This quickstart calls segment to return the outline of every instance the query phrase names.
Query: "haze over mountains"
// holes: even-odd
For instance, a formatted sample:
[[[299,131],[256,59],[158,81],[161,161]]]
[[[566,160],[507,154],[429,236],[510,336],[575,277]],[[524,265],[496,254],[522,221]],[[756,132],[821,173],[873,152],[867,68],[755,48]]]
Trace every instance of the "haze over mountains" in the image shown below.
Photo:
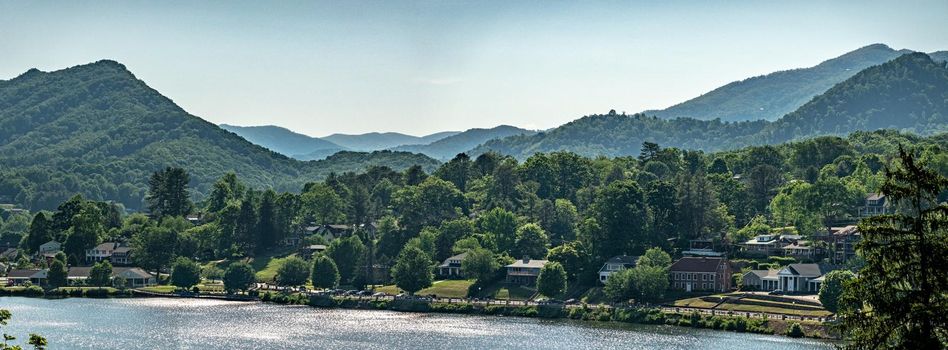
[[[833,86],[851,77],[863,69],[889,61],[904,54],[914,52],[906,49],[896,50],[882,44],[873,44],[825,61],[813,67],[781,71],[733,82],[692,99],[662,110],[650,110],[643,113],[669,119],[676,118],[692,118],[702,120],[720,119],[724,121],[775,120],[797,109],[815,96],[821,94]],[[931,54],[933,59],[943,61],[948,57],[948,52],[940,51]]]
[[[822,135],[843,135],[859,130],[894,129],[926,135],[948,131],[948,52],[942,51],[930,54],[911,53],[856,72],[774,121],[732,121],[679,118],[668,119],[645,114],[625,115],[613,112],[588,116],[540,133],[505,125],[492,128],[439,133],[421,137],[392,133],[372,133],[361,135],[332,135],[319,139],[274,126],[250,127],[218,126],[192,115],[139,80],[120,63],[107,60],[47,73],[33,69],[13,79],[0,81],[0,201],[18,203],[30,208],[49,209],[77,192],[97,200],[116,200],[132,208],[140,208],[149,174],[167,166],[181,166],[189,170],[194,198],[199,200],[220,176],[233,171],[251,186],[298,191],[304,183],[323,178],[333,172],[362,171],[377,164],[399,170],[418,164],[428,171],[460,152],[468,152],[472,157],[491,151],[524,159],[537,152],[569,151],[588,156],[637,156],[643,141],[658,142],[661,146],[714,151],[753,145],[778,143]],[[750,106],[767,95],[749,94],[731,84],[714,91],[728,98],[705,99],[701,101],[720,101],[706,110],[725,110],[744,98]],[[797,92],[802,85],[784,84],[814,73],[791,71],[752,79],[758,91],[769,91],[792,85]],[[843,56],[847,63],[837,68],[883,59],[895,51],[881,45],[873,45]],[[820,69],[839,64],[840,58],[822,63]],[[326,159],[318,161],[299,161],[286,155],[304,159]],[[352,151],[394,149],[367,153]],[[824,84],[826,78],[813,78]]]
[[[711,151],[731,149],[750,145],[769,144],[822,135],[843,135],[857,130],[896,129],[926,135],[948,131],[948,69],[945,62],[934,62],[927,54],[913,53],[862,71],[811,100],[795,111],[774,122],[764,121],[724,122],[720,120],[706,121],[688,118],[665,119],[639,114],[628,116],[614,113],[587,116],[546,132],[530,136],[517,136],[488,142],[473,150],[472,156],[491,151],[514,156],[523,159],[537,152],[569,151],[588,156],[620,156],[637,154],[643,141],[655,142],[664,146]]]

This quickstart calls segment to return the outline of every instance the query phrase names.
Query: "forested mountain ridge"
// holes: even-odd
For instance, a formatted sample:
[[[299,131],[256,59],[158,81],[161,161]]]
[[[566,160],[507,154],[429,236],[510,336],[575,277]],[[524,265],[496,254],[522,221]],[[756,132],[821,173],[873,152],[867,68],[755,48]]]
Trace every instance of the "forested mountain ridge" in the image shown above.
[[[399,169],[418,163],[431,170],[439,162],[424,156],[398,152],[379,152],[371,154],[350,154],[318,162],[300,162],[253,144],[234,134],[188,113],[137,78],[118,62],[106,60],[47,73],[33,69],[13,79],[0,82],[0,195],[3,199],[36,209],[51,208],[76,193],[81,193],[88,198],[115,200],[133,208],[139,208],[144,195],[145,181],[153,171],[169,166],[177,166],[189,169],[194,197],[200,198],[218,178],[228,172],[235,172],[255,187],[273,187],[284,190],[299,191],[303,183],[325,177],[329,172],[359,171],[370,165],[390,164]]]
[[[393,132],[374,132],[370,133],[353,135],[347,134],[334,134],[321,138],[351,150],[358,151],[369,151],[382,150],[404,145],[428,144],[453,135],[460,133],[455,131],[446,131],[420,137]]]
[[[587,116],[546,132],[530,136],[516,136],[487,142],[471,151],[474,156],[490,150],[524,159],[535,153],[567,150],[588,156],[621,156],[638,154],[638,145],[648,141],[672,147],[713,151],[732,149],[750,145],[772,144],[808,137],[824,135],[843,135],[859,130],[871,130],[891,128],[928,135],[948,130],[948,67],[921,53],[912,53],[862,71],[807,103],[798,110],[774,122],[762,121],[726,122],[719,120],[702,121],[689,118],[665,119],[639,114],[629,116],[617,114],[613,111],[608,114]]]
[[[724,121],[767,120],[775,120],[793,111],[814,97],[826,91],[834,85],[847,79],[863,69],[889,61],[912,51],[908,50],[895,50],[883,44],[873,44],[823,62],[813,67],[780,71],[729,83],[697,97],[662,110],[652,110],[643,113],[669,119],[676,118],[692,118],[702,120],[720,119]]]
[[[442,161],[451,159],[456,155],[471,149],[487,141],[517,135],[532,135],[536,132],[529,130],[507,125],[501,125],[490,129],[474,128],[436,141],[428,144],[406,145],[395,147],[393,150],[421,153]]]
[[[340,151],[345,150],[345,148],[328,141],[294,132],[285,128],[271,125],[259,126],[239,126],[224,124],[218,125],[223,129],[234,133],[253,143],[264,147],[281,154],[298,159],[297,155],[308,154],[315,152],[319,152],[327,156]],[[321,159],[325,157],[315,158],[313,159]]]

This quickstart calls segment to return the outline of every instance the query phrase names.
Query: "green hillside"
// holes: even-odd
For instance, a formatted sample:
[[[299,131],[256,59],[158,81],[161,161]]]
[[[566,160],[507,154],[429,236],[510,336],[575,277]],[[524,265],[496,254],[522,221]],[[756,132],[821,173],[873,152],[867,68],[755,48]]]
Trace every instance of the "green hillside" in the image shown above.
[[[271,186],[279,189],[297,191],[303,183],[325,177],[328,173],[360,170],[370,165],[390,165],[399,168],[418,163],[432,169],[438,162],[426,157],[405,153],[348,154],[318,162],[300,162],[252,144],[236,135],[188,113],[137,78],[122,65],[113,61],[101,61],[49,73],[31,70],[13,79],[0,82],[0,198],[34,208],[51,208],[77,192],[93,199],[116,199],[131,208],[139,208],[144,194],[145,182],[151,172],[169,166],[185,167],[190,173],[194,197],[201,198],[215,180],[228,172],[235,172],[247,183],[257,187]]]
[[[395,147],[394,150],[405,151],[415,153],[421,153],[442,161],[451,159],[456,155],[475,147],[487,141],[517,135],[532,135],[536,132],[507,125],[502,125],[488,129],[482,129],[478,128],[470,129],[455,135],[450,136],[428,144],[410,145]]]
[[[760,121],[726,122],[719,120],[703,121],[689,118],[665,119],[640,114],[632,115],[608,114],[587,116],[546,132],[530,136],[516,136],[488,142],[470,152],[476,156],[490,150],[524,159],[534,153],[567,150],[588,156],[610,156],[637,155],[642,142],[649,141],[672,147],[712,151],[732,149],[750,145],[769,144],[822,135],[842,135],[859,130],[896,129],[930,135],[948,129],[948,68],[921,53],[913,53],[862,71],[811,100],[799,109],[775,122]]]
[[[710,120],[719,118],[724,121],[767,120],[775,120],[795,110],[816,96],[826,91],[834,85],[851,77],[863,69],[886,62],[911,51],[907,50],[895,50],[883,44],[874,44],[853,51],[821,63],[813,67],[781,71],[733,82],[690,100],[686,101],[663,110],[644,112],[647,114],[669,119],[678,118],[691,118],[703,120]]]

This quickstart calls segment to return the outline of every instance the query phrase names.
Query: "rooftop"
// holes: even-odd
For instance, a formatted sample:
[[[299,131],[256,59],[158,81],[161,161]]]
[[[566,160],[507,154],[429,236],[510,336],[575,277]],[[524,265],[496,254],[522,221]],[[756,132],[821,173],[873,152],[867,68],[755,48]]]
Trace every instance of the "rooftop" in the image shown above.
[[[669,270],[674,271],[701,272],[717,272],[718,266],[726,261],[725,259],[718,257],[683,257],[671,265]]]
[[[528,257],[523,259],[519,259],[513,263],[506,266],[506,267],[511,268],[534,268],[538,269],[543,267],[549,261],[545,260],[530,260]]]

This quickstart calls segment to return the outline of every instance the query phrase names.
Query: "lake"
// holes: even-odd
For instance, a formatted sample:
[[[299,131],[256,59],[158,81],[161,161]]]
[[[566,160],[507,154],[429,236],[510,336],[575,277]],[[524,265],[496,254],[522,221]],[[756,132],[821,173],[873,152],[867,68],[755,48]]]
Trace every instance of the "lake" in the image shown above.
[[[51,349],[310,349],[316,348],[389,349],[585,349],[621,348],[630,349],[832,349],[831,343],[813,340],[707,330],[670,326],[638,325],[492,316],[404,313],[400,312],[311,308],[307,306],[293,306],[208,300],[159,298],[139,299],[92,299],[76,298],[56,300],[14,297],[2,297],[0,307],[13,313],[12,323],[1,330],[24,340],[31,331],[47,336]]]

